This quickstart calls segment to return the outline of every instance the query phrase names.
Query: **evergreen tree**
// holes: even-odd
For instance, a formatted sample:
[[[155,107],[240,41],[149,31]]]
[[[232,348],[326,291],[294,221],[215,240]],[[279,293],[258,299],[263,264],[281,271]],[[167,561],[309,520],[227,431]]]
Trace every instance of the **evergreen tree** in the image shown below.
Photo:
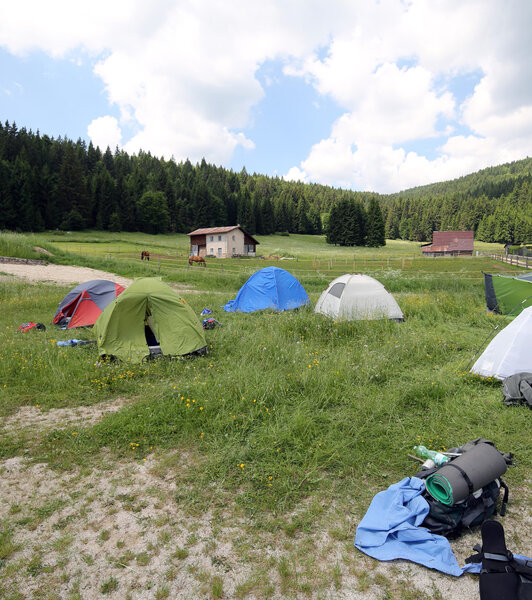
[[[67,214],[74,209],[81,217],[85,225],[92,225],[91,207],[88,200],[88,195],[81,165],[77,154],[72,143],[66,145],[59,173],[58,190],[58,199],[60,208],[63,215]]]
[[[367,238],[366,245],[370,247],[378,247],[386,245],[385,236],[385,226],[379,202],[376,198],[371,198],[367,213]]]
[[[166,198],[163,192],[146,191],[137,202],[137,211],[139,227],[145,232],[150,234],[167,233],[170,222],[166,202]]]

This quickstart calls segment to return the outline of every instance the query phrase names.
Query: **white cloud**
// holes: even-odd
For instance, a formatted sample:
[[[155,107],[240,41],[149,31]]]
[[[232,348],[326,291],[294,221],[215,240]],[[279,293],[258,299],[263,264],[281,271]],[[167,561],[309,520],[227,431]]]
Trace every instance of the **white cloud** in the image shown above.
[[[308,181],[341,182],[357,189],[369,189],[385,192],[396,191],[412,186],[456,177],[487,166],[532,155],[532,68],[529,58],[532,48],[529,25],[532,20],[532,5],[514,1],[503,7],[494,0],[446,1],[437,3],[419,0],[406,3],[384,0],[359,10],[351,28],[334,37],[326,58],[309,58],[291,73],[314,78],[314,84],[319,91],[336,99],[347,111],[331,127],[330,137],[313,146],[297,168]],[[474,71],[483,75],[472,94],[461,106],[457,105],[451,91],[440,83]],[[402,144],[438,137],[445,138],[436,157],[428,158],[419,152],[402,150]],[[465,126],[472,134],[462,135],[453,132]]]
[[[108,147],[113,150],[117,146],[121,145],[122,133],[116,118],[111,116],[104,116],[93,120],[89,125],[87,129],[87,133],[93,144],[93,145],[99,147],[103,152]]]
[[[116,0],[112,1],[22,0],[3,7],[0,22],[0,46],[20,56],[35,50],[76,61],[97,61],[93,71],[102,79],[110,103],[119,107],[121,128],[133,124],[138,133],[123,146],[132,153],[144,148],[155,154],[227,164],[237,147],[254,148],[254,141],[244,134],[254,108],[268,93],[257,80],[257,70],[267,60],[283,60],[285,76],[302,77],[322,95],[333,99],[344,112],[330,127],[330,134],[311,148],[285,177],[379,191],[392,191],[464,174],[464,169],[471,170],[532,154],[532,36],[528,35],[532,16],[532,3],[510,0],[503,5],[497,0],[328,0],[259,1],[179,0]],[[103,116],[90,124],[91,140],[99,137],[112,147],[120,138],[119,122]],[[480,81],[467,100],[458,99],[450,84],[455,77],[480,72]],[[425,156],[419,139],[440,144],[438,152]]]

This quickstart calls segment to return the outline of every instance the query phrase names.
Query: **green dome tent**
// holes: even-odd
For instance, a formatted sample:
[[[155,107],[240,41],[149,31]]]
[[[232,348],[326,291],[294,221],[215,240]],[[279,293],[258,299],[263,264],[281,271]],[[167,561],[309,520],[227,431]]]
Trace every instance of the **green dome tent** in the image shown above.
[[[532,273],[527,273],[516,276],[484,273],[485,281],[485,296],[488,311],[504,314],[512,313],[514,315],[518,315],[523,309],[532,305]]]
[[[190,306],[171,288],[158,278],[138,278],[121,294],[105,308],[94,325],[94,329],[100,354],[113,356],[134,362],[140,362],[151,354],[184,355],[206,348],[204,332],[199,321]]]

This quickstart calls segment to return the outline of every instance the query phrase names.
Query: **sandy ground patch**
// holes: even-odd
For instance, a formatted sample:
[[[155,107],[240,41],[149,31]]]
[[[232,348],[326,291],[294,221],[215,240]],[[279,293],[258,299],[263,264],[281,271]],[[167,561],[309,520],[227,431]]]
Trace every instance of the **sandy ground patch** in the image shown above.
[[[16,413],[6,417],[0,425],[0,432],[20,431],[21,429],[42,431],[50,429],[60,430],[69,428],[93,425],[110,413],[116,412],[132,400],[119,398],[111,402],[101,403],[96,406],[80,406],[72,408],[64,408],[44,410],[37,406],[24,406],[18,409]]]
[[[33,282],[41,281],[64,285],[76,284],[91,280],[100,279],[104,279],[113,281],[125,287],[132,283],[132,279],[119,276],[112,273],[85,267],[61,265],[50,264],[42,265],[22,264],[0,263],[0,273],[4,273],[18,277]],[[170,284],[177,292],[188,293],[199,293],[185,284]]]
[[[218,598],[348,600],[466,600],[478,598],[478,577],[468,574],[457,579],[406,561],[380,562],[370,559],[352,547],[356,528],[363,515],[331,507],[320,518],[311,533],[286,534],[282,528],[262,528],[249,516],[242,514],[234,500],[213,482],[211,490],[202,490],[200,499],[187,493],[182,474],[190,468],[201,468],[190,454],[175,451],[164,453],[155,451],[146,457],[117,460],[105,452],[72,471],[62,472],[20,456],[0,461],[0,533],[9,531],[12,550],[0,563],[0,597],[97,600],[105,596],[118,600],[186,600]],[[28,429],[36,436],[54,429],[92,424],[123,407],[129,400],[120,398],[93,406],[41,411],[40,407],[25,407],[3,419],[0,432]],[[502,519],[509,548],[518,553],[532,555],[532,508],[530,488],[511,489],[507,515]],[[451,543],[460,566],[481,538],[478,529]],[[302,502],[291,516],[305,510],[308,503]]]
[[[61,284],[75,284],[96,279],[108,279],[116,282],[124,286],[130,285],[132,279],[120,277],[108,272],[98,270],[86,267],[71,266],[50,264],[44,265],[18,264],[6,264],[0,264],[0,272],[7,273],[31,281],[48,281]]]
[[[143,600],[166,597],[178,600],[215,597],[213,590],[222,588],[222,598],[313,598],[370,600],[405,597],[407,591],[415,599],[466,600],[478,597],[476,576],[449,577],[404,561],[379,563],[364,556],[352,547],[352,542],[334,541],[325,530],[289,539],[282,535],[254,531],[247,519],[228,510],[213,509],[193,517],[175,501],[176,484],[173,472],[161,473],[157,468],[158,457],[150,456],[144,461],[110,462],[102,468],[65,473],[53,472],[45,464],[32,464],[21,458],[7,459],[0,464],[0,518],[12,523],[17,551],[10,556],[3,569],[9,567],[9,576],[0,574],[0,584],[7,593],[20,592],[24,598],[80,598],[94,600],[101,598],[106,585],[117,588],[108,595],[112,598]],[[304,561],[309,552],[316,558],[316,569],[324,568],[317,582],[327,581],[327,571],[337,570],[336,584],[305,587]],[[302,591],[283,591],[282,557],[298,576]],[[479,536],[465,536],[466,556]],[[353,538],[356,523],[351,524]],[[254,585],[262,576],[262,583]]]
[[[53,471],[46,465],[17,456],[0,462],[0,525],[9,529],[14,549],[0,564],[0,597],[97,600],[104,596],[118,600],[241,598],[357,600],[408,599],[423,600],[467,600],[479,597],[477,576],[450,577],[403,560],[383,563],[368,558],[353,547],[354,533],[362,515],[330,507],[311,533],[288,535],[281,529],[258,528],[252,517],[242,514],[236,503],[213,482],[212,489],[202,491],[201,510],[184,486],[182,474],[194,464],[194,457],[185,452],[153,452],[145,458],[117,460],[105,453],[69,472]],[[29,428],[37,435],[70,426],[95,423],[110,412],[120,410],[128,400],[121,398],[94,406],[42,411],[37,407],[25,407],[4,419],[2,429]],[[507,516],[503,518],[509,548],[518,553],[532,554],[532,507],[529,487],[511,491]],[[461,566],[480,538],[478,529],[451,544]],[[306,509],[304,501],[293,514]]]

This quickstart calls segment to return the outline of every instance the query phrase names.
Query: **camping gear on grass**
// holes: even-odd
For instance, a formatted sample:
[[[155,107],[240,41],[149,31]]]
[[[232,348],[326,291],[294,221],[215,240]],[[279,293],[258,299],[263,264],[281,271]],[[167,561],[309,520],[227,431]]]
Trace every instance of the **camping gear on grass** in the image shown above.
[[[118,357],[123,360],[139,362],[153,354],[161,354],[169,356],[181,356],[203,351],[207,348],[203,330],[192,308],[170,287],[158,278],[138,278],[102,312],[94,327],[100,354]]]
[[[532,307],[527,307],[517,317],[495,336],[471,368],[471,372],[482,376],[503,379],[520,372],[532,372],[532,317]]]
[[[307,293],[299,281],[292,275],[283,269],[271,266],[262,269],[253,274],[240,289],[235,299],[229,301],[222,308],[227,312],[240,312],[249,313],[266,309],[271,309],[277,311],[291,310],[310,303]]]
[[[87,340],[75,339],[68,339],[70,340],[62,341],[58,341],[57,340],[56,345],[60,347],[68,347],[82,345],[91,345],[96,343],[96,341]]]
[[[53,319],[53,323],[68,329],[76,327],[88,326],[92,326],[96,321],[102,312],[117,296],[123,292],[125,288],[119,284],[106,280],[92,280],[80,284],[71,290],[63,299],[60,303]]]
[[[508,405],[525,405],[532,409],[532,373],[517,373],[503,380],[502,385],[503,401]]]
[[[489,274],[485,273],[485,294],[487,310],[506,315],[511,312],[518,314],[526,307],[532,306],[532,273],[527,273],[516,276],[512,276],[496,274]]]
[[[21,324],[18,329],[18,331],[22,332],[26,332],[30,330],[30,329],[34,329],[38,330],[45,331],[46,329],[45,325],[41,323],[31,322],[28,322]]]
[[[222,326],[222,323],[213,318],[207,318],[209,319],[204,319],[202,322],[202,328],[205,329],[213,329],[218,325]]]
[[[496,521],[487,521],[482,526],[481,533],[483,546],[475,545],[473,549],[478,553],[466,559],[466,563],[481,565],[479,581],[480,600],[532,600],[532,560],[526,557],[512,554],[506,547],[503,525]]]
[[[390,319],[400,321],[404,321],[404,316],[397,302],[391,293],[377,280],[367,275],[361,274],[345,274],[333,280],[319,298],[315,307],[315,312],[323,314],[334,319],[343,320],[361,320]]]
[[[506,504],[508,500],[508,487],[498,475],[478,489],[473,489],[473,484],[467,486],[467,494],[465,498],[457,498],[454,502],[449,502],[449,498],[435,498],[435,494],[431,494],[429,488],[429,482],[431,478],[441,472],[444,467],[435,467],[421,471],[415,476],[426,481],[426,490],[422,493],[429,505],[429,512],[422,525],[433,533],[446,536],[450,539],[458,537],[464,529],[480,525],[487,519],[497,513],[497,504],[501,491],[504,491],[499,513],[502,517],[506,511]],[[480,465],[484,464],[488,461],[499,465],[498,470],[504,472],[507,465],[512,463],[512,453],[505,454],[496,449],[492,442],[483,438],[478,438],[448,452],[451,457],[451,462],[446,462],[445,466],[455,464],[456,472],[461,473],[461,477],[469,479],[469,475],[472,470],[470,465],[476,462]],[[489,471],[485,465],[482,470]],[[467,461],[463,458],[468,455]],[[445,489],[445,495],[449,491]]]
[[[374,496],[368,509],[358,526],[354,543],[356,548],[377,560],[386,561],[397,559],[406,559],[453,576],[460,576],[464,572],[473,572],[478,570],[476,565],[470,565],[460,568],[448,540],[444,536],[433,534],[427,529],[421,526],[429,511],[429,506],[422,494],[425,488],[425,481],[416,477],[406,478]]]
[[[422,494],[429,505],[429,513],[421,525],[435,534],[443,535],[449,539],[454,539],[460,536],[464,529],[478,526],[497,513],[497,503],[502,488],[504,493],[499,515],[504,516],[506,503],[508,499],[508,487],[499,477],[474,493],[469,495],[461,502],[451,505],[444,504],[436,500],[426,491]]]
[[[507,468],[507,463],[504,457],[492,444],[483,442],[475,445],[469,450],[440,467],[426,478],[426,485],[428,493],[436,500],[448,506],[454,505],[466,499],[467,497],[504,474]]]

